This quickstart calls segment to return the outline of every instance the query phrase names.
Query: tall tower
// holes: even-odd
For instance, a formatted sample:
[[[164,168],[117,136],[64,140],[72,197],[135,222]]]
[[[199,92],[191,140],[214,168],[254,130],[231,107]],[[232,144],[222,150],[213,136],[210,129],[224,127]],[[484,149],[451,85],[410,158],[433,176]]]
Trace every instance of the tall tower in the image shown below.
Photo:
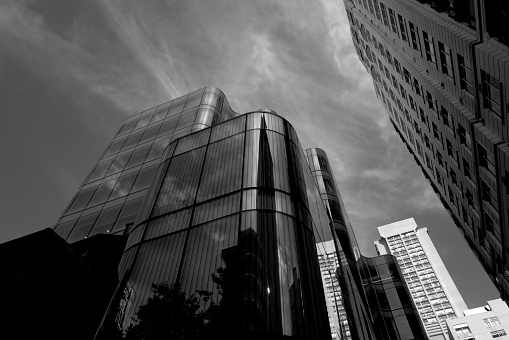
[[[375,242],[375,246],[379,254],[392,254],[396,257],[410,290],[414,302],[425,327],[429,339],[449,339],[446,320],[461,315],[467,307],[432,242],[426,228],[418,228],[413,218],[404,220],[378,227],[378,231],[381,239]]]
[[[460,229],[468,243],[505,300],[509,302],[509,123],[509,25],[508,20],[509,2],[494,0],[344,0],[353,40],[358,57],[372,77],[376,95],[386,109],[394,127]]]

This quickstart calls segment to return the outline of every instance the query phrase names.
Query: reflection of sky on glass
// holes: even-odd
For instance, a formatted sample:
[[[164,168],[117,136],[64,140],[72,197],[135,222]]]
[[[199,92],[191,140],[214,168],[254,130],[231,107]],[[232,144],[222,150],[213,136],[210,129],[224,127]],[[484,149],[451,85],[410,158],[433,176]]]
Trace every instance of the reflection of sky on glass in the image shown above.
[[[470,307],[476,307],[497,296],[471,252],[389,122],[387,114],[375,97],[372,81],[355,54],[342,2],[334,0],[309,1],[305,0],[265,2],[224,0],[200,2],[196,0],[174,2],[104,1],[93,2],[73,0],[62,2],[51,0],[36,2],[9,0],[0,2],[0,36],[3,50],[0,74],[3,85],[0,94],[4,115],[0,129],[2,154],[7,165],[1,168],[3,180],[0,241],[6,241],[52,225],[61,213],[110,141],[127,115],[139,112],[205,86],[217,86],[224,91],[233,109],[239,112],[251,111],[261,107],[271,108],[288,119],[295,128],[304,147],[320,147],[327,152],[361,249],[367,255],[375,255],[373,242],[377,237],[376,227],[410,217],[429,228],[430,234],[447,266]]]

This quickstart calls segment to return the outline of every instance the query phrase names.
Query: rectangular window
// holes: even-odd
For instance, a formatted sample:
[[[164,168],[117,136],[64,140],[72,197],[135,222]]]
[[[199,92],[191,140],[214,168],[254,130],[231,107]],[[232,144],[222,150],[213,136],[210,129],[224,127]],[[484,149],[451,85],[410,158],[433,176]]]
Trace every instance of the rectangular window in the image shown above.
[[[408,41],[408,39],[407,35],[405,22],[403,18],[400,14],[398,14],[398,18],[399,24],[402,40],[407,41]]]
[[[407,101],[407,97],[406,92],[402,85],[400,83],[399,85],[400,91],[402,98],[406,101]]]
[[[409,94],[408,98],[409,98],[411,108],[415,111],[416,111],[416,109],[415,104],[413,99]]]
[[[449,126],[449,115],[447,110],[442,106],[441,107],[441,114],[443,122],[443,123],[445,126]]]
[[[500,323],[499,319],[495,316],[496,317],[490,317],[482,320],[485,322],[486,326],[486,327],[490,328],[497,325],[500,325]]]
[[[471,139],[470,135],[461,124],[458,123],[458,132],[460,143],[470,148],[471,144]]]
[[[507,335],[504,329],[502,329],[500,330],[494,331],[490,332],[490,333],[492,337],[493,338],[497,338]]]
[[[434,111],[435,110],[434,108],[434,104],[432,95],[427,91],[426,92],[428,106],[430,109]]]
[[[403,72],[405,80],[410,86],[411,84],[411,79],[409,71],[403,67]]]
[[[387,49],[386,51],[386,58],[389,64],[392,65],[393,65],[393,63],[391,54]]]
[[[472,95],[474,94],[473,78],[471,69],[470,64],[466,62],[464,58],[459,54],[457,54],[458,63],[460,79],[460,83],[461,89],[465,90],[466,91]]]
[[[498,202],[496,197],[496,193],[494,193],[488,185],[482,179],[481,182],[481,193],[483,201],[485,201],[489,203],[495,210],[498,210]]]
[[[463,160],[463,170],[464,176],[472,180],[474,179],[472,172],[471,172],[469,163],[464,159]]]
[[[418,30],[417,28],[413,23],[409,21],[410,32],[412,44],[412,46],[415,50],[420,51],[420,43],[419,39]]]
[[[394,65],[394,67],[397,73],[400,74],[401,74],[401,67],[399,61],[395,58],[393,59]]]
[[[442,73],[445,74],[454,80],[454,73],[452,60],[451,55],[451,49],[447,46],[445,45],[441,42],[439,42],[439,50],[441,62],[441,65]]]
[[[380,6],[382,14],[383,22],[385,26],[389,27],[389,23],[388,18],[386,6],[382,3],[380,3]]]
[[[426,33],[428,32],[423,31],[424,45],[425,45],[426,59],[432,63],[433,63],[436,68],[436,59],[435,55],[433,38]]]
[[[483,106],[489,109],[500,117],[501,113],[501,98],[500,93],[501,83],[495,78],[483,70],[481,68],[482,95],[483,93]]]
[[[375,15],[374,10],[373,4],[372,0],[368,0],[369,10],[372,15]]]
[[[496,174],[495,159],[492,153],[488,151],[482,146],[478,143],[478,153],[480,165],[482,167],[489,171],[492,175],[496,177]]]
[[[392,31],[397,34],[398,34],[398,31],[396,19],[394,11],[390,8],[388,8],[390,20],[391,26]]]
[[[450,156],[454,161],[454,151],[451,143],[446,137],[446,149],[447,147],[448,156]]]

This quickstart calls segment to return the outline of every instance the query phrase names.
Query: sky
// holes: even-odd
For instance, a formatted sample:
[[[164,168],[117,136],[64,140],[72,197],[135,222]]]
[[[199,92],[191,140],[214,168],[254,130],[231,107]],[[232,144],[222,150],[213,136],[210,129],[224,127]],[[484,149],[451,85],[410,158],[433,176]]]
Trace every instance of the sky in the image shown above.
[[[379,239],[376,227],[411,217],[428,232],[469,308],[485,305],[487,300],[498,298],[497,292],[389,121],[388,114],[376,98],[371,78],[358,59],[353,46],[345,10],[341,0],[244,1],[222,0],[195,1],[73,0],[2,0],[0,5],[0,100],[2,111],[0,125],[0,153],[2,160],[0,171],[0,244],[48,227],[52,227],[126,117],[205,86],[215,86],[223,90],[234,110],[241,113],[263,108],[272,109],[285,118],[296,128],[303,148],[320,147],[328,154],[341,193],[363,254],[376,257],[373,241]]]

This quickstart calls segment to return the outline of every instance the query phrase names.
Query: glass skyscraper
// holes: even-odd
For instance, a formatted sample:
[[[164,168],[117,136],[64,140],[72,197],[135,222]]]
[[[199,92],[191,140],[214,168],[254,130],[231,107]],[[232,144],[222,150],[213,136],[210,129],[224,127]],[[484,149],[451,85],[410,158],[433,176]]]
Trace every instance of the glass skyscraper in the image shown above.
[[[119,283],[96,335],[97,340],[123,335],[133,339],[170,334],[175,338],[212,336],[229,337],[292,337],[315,339],[331,338],[324,286],[320,273],[318,253],[328,254],[328,281],[333,282],[333,296],[327,296],[336,308],[328,308],[336,336],[343,339],[423,339],[424,334],[418,321],[416,308],[408,303],[408,291],[390,255],[373,259],[364,258],[361,254],[325,152],[319,149],[302,150],[295,130],[286,120],[270,110],[258,110],[240,115],[231,109],[223,93],[215,88],[205,88],[127,118],[58,221],[54,230],[70,244],[98,234],[127,235],[127,244],[118,267]],[[379,302],[376,296],[386,296]]]

